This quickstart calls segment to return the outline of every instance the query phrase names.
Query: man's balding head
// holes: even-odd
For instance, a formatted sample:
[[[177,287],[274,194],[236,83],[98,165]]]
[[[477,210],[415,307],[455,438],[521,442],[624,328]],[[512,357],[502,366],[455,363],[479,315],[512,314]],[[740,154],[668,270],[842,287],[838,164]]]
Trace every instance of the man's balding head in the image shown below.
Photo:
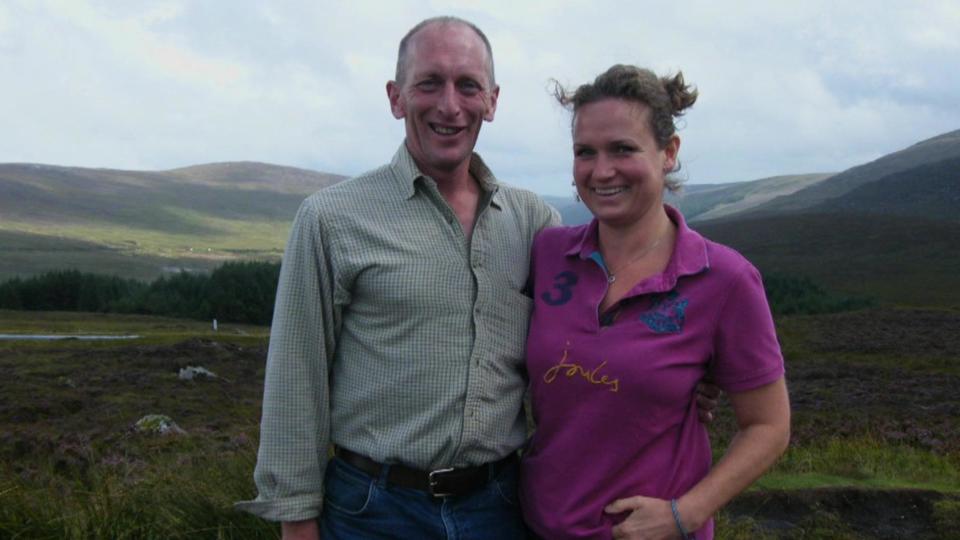
[[[487,60],[487,72],[489,80],[486,84],[490,87],[496,86],[492,51],[490,43],[487,37],[477,26],[470,22],[454,16],[441,16],[423,20],[412,28],[408,32],[402,39],[399,46],[395,77],[395,81],[400,87],[404,84],[409,62],[409,56],[412,43],[420,31],[429,26],[436,25],[462,25],[472,30],[482,41],[486,50]]]

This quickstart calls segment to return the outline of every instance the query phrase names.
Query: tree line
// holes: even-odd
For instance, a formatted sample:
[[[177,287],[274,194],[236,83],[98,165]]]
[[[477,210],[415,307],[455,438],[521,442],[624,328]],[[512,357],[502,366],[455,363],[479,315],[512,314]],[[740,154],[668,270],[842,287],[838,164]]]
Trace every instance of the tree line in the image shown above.
[[[104,312],[153,315],[204,320],[216,318],[220,321],[266,325],[271,322],[280,267],[280,263],[258,262],[227,262],[209,274],[183,272],[159,278],[150,283],[117,277],[71,270],[54,271],[26,278],[14,278],[0,284],[0,309],[25,310]],[[829,313],[859,309],[873,305],[872,300],[831,294],[808,278],[777,274],[764,274],[764,285],[773,313],[780,315]]]
[[[809,278],[776,273],[765,273],[763,277],[764,288],[772,311],[779,315],[833,313],[861,309],[874,306],[876,302],[869,298],[854,296],[840,295],[829,292]]]
[[[216,318],[223,321],[264,325],[271,323],[275,293],[279,276],[280,263],[258,262],[227,262],[208,274],[183,272],[159,278],[150,283],[117,277],[71,270],[54,271],[26,278],[15,278],[0,284],[0,308],[18,310],[105,312],[154,315],[205,320]]]

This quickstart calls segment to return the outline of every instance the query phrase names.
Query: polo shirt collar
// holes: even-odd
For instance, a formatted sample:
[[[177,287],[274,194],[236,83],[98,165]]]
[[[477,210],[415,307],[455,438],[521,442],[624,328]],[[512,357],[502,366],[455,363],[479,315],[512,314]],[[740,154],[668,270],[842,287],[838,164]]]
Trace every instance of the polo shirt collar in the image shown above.
[[[672,290],[676,285],[678,278],[689,275],[693,275],[709,269],[710,265],[705,238],[688,227],[681,213],[670,205],[663,204],[667,215],[677,226],[677,235],[673,253],[664,272],[641,282],[643,290],[637,292],[666,292]],[[594,258],[598,263],[602,261],[599,252],[598,233],[599,221],[595,217],[582,231],[580,235],[572,237],[571,245],[565,253],[567,257],[577,256],[584,260]]]
[[[419,170],[404,141],[394,155],[390,164],[399,194],[407,200],[416,194],[416,184],[418,180],[431,178]],[[500,209],[503,204],[503,196],[500,192],[500,185],[493,174],[484,162],[479,154],[475,152],[471,156],[469,172],[478,182],[481,188],[491,199],[491,204]]]

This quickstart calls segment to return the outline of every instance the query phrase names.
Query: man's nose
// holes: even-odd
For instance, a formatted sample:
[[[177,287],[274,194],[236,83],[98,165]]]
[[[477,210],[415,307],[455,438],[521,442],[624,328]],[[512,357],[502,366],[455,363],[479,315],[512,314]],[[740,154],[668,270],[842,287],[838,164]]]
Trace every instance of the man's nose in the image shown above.
[[[438,100],[438,109],[440,113],[451,116],[457,115],[460,111],[459,96],[454,83],[448,83],[444,85]]]

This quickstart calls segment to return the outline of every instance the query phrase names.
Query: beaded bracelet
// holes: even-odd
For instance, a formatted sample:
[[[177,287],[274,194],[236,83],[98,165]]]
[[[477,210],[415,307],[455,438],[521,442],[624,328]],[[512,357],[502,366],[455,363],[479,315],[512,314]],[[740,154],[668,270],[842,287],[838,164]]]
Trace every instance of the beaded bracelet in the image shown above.
[[[682,539],[685,540],[692,540],[692,538],[682,525],[678,508],[678,504],[676,499],[671,499],[670,504],[674,519],[675,519],[675,523]]]

